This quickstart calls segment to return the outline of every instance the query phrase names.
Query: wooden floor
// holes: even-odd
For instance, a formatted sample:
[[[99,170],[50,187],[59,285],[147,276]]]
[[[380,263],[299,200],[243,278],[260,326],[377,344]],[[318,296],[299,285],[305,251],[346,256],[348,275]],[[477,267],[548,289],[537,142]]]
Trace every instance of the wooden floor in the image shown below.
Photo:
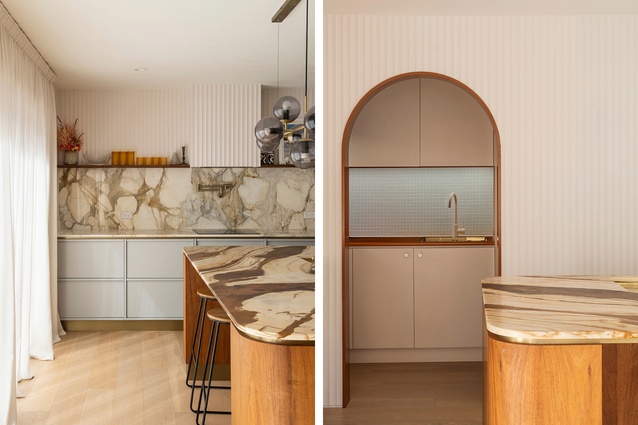
[[[195,415],[189,409],[190,390],[185,384],[186,365],[182,362],[182,331],[134,331],[84,332],[74,331],[62,337],[62,341],[54,346],[55,361],[43,361],[31,360],[31,369],[34,379],[20,382],[18,388],[28,396],[18,400],[18,423],[22,425],[37,424],[58,424],[62,425],[87,424],[195,424]],[[207,417],[207,424],[229,424],[231,419],[227,416]]]
[[[345,409],[324,409],[324,425],[352,424],[441,425],[482,425],[482,363],[394,363],[392,364],[351,364],[351,401]]]

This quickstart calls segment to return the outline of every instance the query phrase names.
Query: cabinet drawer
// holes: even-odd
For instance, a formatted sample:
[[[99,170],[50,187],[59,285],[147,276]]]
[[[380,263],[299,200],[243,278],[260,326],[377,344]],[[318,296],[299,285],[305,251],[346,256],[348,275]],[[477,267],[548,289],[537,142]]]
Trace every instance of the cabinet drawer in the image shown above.
[[[124,318],[124,282],[115,280],[108,281],[92,280],[74,280],[70,281],[60,280],[58,283],[58,302],[59,312],[61,319],[100,318]]]
[[[130,281],[127,282],[127,318],[164,318],[179,319],[183,318],[183,289],[182,280],[176,280],[156,281],[150,280]]]
[[[62,279],[67,278],[78,278],[82,279],[87,278],[123,278],[124,274],[124,249],[123,240],[76,240],[72,241],[58,241],[58,277]]]
[[[127,277],[132,278],[170,278],[181,279],[183,275],[183,247],[193,245],[192,239],[165,240],[156,240],[131,240],[127,241]]]

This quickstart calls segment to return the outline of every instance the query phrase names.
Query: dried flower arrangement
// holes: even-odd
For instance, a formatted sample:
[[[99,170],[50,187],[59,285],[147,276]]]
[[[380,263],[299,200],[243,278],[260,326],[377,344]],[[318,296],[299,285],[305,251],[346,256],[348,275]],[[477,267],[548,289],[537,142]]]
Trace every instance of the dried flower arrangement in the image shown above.
[[[59,148],[62,151],[69,152],[78,151],[81,149],[83,142],[82,137],[84,133],[83,133],[78,136],[78,132],[76,127],[78,119],[77,118],[73,124],[64,123],[57,117],[59,125],[58,130],[58,136],[57,136]]]

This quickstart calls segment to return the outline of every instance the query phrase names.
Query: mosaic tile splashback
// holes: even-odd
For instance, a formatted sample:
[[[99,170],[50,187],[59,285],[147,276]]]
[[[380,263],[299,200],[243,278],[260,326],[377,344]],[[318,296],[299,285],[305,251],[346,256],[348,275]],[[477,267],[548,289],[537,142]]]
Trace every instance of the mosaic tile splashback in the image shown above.
[[[472,167],[470,168],[350,168],[349,173],[349,231],[351,237],[390,236],[442,236],[451,235],[454,221],[454,206],[448,209],[448,199],[451,192],[456,193],[458,201],[458,222],[466,228],[466,235],[488,236],[493,234],[494,180],[493,169],[488,167]]]

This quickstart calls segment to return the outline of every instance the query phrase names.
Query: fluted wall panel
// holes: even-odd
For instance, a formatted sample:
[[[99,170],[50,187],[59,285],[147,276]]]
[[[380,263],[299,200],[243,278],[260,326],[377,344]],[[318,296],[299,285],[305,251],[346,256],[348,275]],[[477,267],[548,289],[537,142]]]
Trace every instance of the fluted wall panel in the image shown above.
[[[98,154],[119,150],[134,150],[137,156],[165,156],[170,159],[177,152],[181,160],[181,147],[186,146],[186,160],[194,167],[250,167],[259,166],[259,151],[255,145],[254,126],[261,116],[261,86],[257,84],[200,84],[183,88],[171,89],[121,90],[62,90],[57,92],[56,100],[57,114],[63,122],[72,122],[78,119],[78,128],[84,134],[84,152]]]
[[[192,88],[179,89],[117,90],[61,90],[56,93],[57,114],[63,122],[72,122],[78,119],[78,128],[84,135],[85,144],[82,149],[86,153],[99,154],[120,150],[134,150],[137,156],[166,156],[170,159],[173,153],[181,150],[181,146],[187,146],[188,155],[192,146],[193,121],[192,116]]]
[[[637,166],[638,68],[638,16],[431,16],[331,15],[324,18],[324,111],[325,117],[324,160],[325,313],[324,404],[337,407],[341,402],[341,237],[342,233],[341,144],[345,124],[356,103],[375,85],[392,76],[410,71],[429,71],[448,75],[468,85],[484,100],[494,116],[501,136],[501,173],[502,274],[638,274]]]
[[[284,96],[293,96],[300,102],[301,108],[301,116],[303,116],[304,108],[303,100],[304,98],[304,88],[278,88],[262,87],[261,112],[261,117],[273,115],[272,110],[273,105],[278,98]],[[315,105],[315,101],[314,90],[309,89],[307,96],[307,108],[309,109]]]
[[[260,155],[255,143],[254,127],[261,117],[261,86],[257,84],[200,84],[194,86],[193,111],[194,109],[195,148],[192,166],[209,166],[214,162],[215,166],[232,167],[252,167],[259,166]]]

